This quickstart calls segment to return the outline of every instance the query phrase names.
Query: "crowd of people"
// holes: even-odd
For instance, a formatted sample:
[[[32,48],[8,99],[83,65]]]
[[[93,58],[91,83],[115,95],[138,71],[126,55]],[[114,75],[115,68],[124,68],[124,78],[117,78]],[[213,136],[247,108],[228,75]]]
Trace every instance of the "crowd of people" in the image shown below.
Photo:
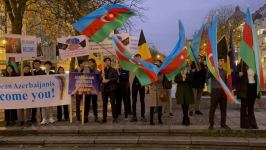
[[[182,125],[189,126],[190,122],[189,116],[196,115],[204,115],[200,110],[200,102],[204,87],[207,79],[211,79],[211,95],[209,114],[209,129],[213,129],[215,112],[218,104],[220,108],[221,114],[220,128],[231,129],[226,123],[227,101],[226,95],[220,85],[208,70],[203,57],[199,57],[197,64],[193,63],[187,66],[175,77],[173,81],[169,80],[163,75],[158,74],[158,80],[150,85],[143,87],[137,77],[134,78],[131,86],[130,83],[130,72],[119,67],[113,69],[111,58],[104,58],[104,71],[100,72],[94,59],[79,61],[78,67],[75,70],[75,72],[100,74],[101,78],[99,82],[101,86],[102,102],[102,120],[99,120],[98,113],[98,95],[86,95],[85,98],[84,122],[87,123],[90,109],[92,107],[95,122],[107,123],[107,109],[108,103],[110,100],[113,123],[119,123],[118,116],[122,117],[124,109],[124,119],[133,122],[141,121],[146,122],[146,114],[145,105],[149,105],[149,121],[150,125],[154,125],[154,113],[158,112],[158,123],[163,125],[162,117],[163,113],[167,113],[171,117],[173,116],[171,92],[173,82],[177,83],[176,92],[176,102],[181,106],[183,114]],[[236,78],[237,78],[236,91],[237,97],[241,100],[240,119],[240,127],[247,129],[258,129],[254,113],[254,106],[256,98],[258,97],[256,89],[256,80],[257,76],[242,60],[237,67]],[[67,104],[63,106],[57,106],[57,114],[54,112],[55,108],[51,107],[36,108],[15,110],[5,110],[5,116],[6,126],[10,126],[15,125],[17,121],[21,126],[28,125],[37,124],[37,111],[40,110],[41,117],[40,124],[45,125],[57,121],[69,121],[69,109]],[[33,60],[33,70],[30,65],[24,65],[21,76],[32,76],[58,74],[65,74],[64,67],[59,67],[56,72],[51,71],[52,63],[48,61],[44,63],[45,70],[41,70],[41,60]],[[76,101],[76,117],[77,121],[81,121],[81,108],[82,95],[75,95]],[[223,68],[224,64],[224,58],[219,58],[218,63],[220,76],[226,83],[226,72]],[[12,65],[8,65],[6,69],[5,77],[9,77],[20,76],[15,71]],[[163,63],[159,60],[155,60],[153,65],[159,66]],[[137,105],[139,99],[141,111],[137,113]],[[136,53],[135,57],[141,60],[141,55]],[[140,113],[140,118],[138,117],[138,113]],[[53,118],[57,115],[57,119]],[[149,95],[145,100],[148,93]]]

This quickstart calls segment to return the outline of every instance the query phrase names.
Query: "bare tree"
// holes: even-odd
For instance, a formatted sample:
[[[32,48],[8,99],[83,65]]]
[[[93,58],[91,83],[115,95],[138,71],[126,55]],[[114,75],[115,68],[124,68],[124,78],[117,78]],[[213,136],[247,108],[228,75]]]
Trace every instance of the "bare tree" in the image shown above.
[[[238,45],[241,39],[241,34],[242,28],[241,30],[240,26],[243,22],[244,18],[244,13],[241,11],[239,6],[227,5],[216,9],[210,10],[206,18],[207,18],[207,24],[209,24],[212,20],[214,16],[217,16],[218,21],[217,38],[218,40],[222,38],[224,35],[228,40],[230,36],[230,31],[234,32],[233,33],[233,41],[235,45]]]

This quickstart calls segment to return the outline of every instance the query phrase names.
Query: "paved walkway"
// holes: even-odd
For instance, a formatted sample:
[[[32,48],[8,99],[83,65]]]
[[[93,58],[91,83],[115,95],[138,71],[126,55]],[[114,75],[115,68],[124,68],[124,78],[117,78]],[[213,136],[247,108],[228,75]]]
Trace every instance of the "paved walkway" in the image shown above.
[[[120,127],[125,126],[133,126],[137,128],[147,127],[151,126],[149,124],[149,110],[147,106],[146,107],[146,114],[147,122],[140,122],[142,121],[134,122],[130,122],[129,120],[125,120],[122,114],[119,119],[119,123],[112,123],[111,113],[109,109],[108,116],[108,120],[107,124],[104,124],[94,123],[94,119],[91,111],[90,114],[89,119],[89,123],[85,124],[85,126],[98,126],[104,128],[108,128],[108,126],[115,126]],[[190,121],[191,119],[191,126],[187,127],[195,129],[200,128],[208,128],[209,123],[208,122],[209,101],[210,101],[208,97],[203,97],[202,101],[201,110],[202,111],[204,115],[201,116],[197,115],[191,116]],[[175,101],[173,101],[173,107],[174,113],[173,111],[174,116],[173,117],[169,117],[169,116],[166,112],[163,116],[163,121],[164,125],[162,126],[181,126],[182,117],[181,106],[177,105]],[[263,130],[266,130],[266,104],[265,106],[266,97],[261,98],[263,99],[257,101],[256,105],[255,112],[256,117],[259,128]],[[234,129],[239,129],[240,117],[240,115],[239,106],[229,105],[229,107],[227,113],[227,124]],[[81,126],[79,122],[75,121],[74,117],[72,125],[68,122],[56,122],[55,124],[49,125],[47,126]],[[215,119],[216,127],[219,128],[220,118],[220,111],[218,107],[217,109]],[[101,109],[99,109],[99,118],[100,120],[102,116]],[[155,114],[155,125],[157,122],[157,114]],[[2,119],[3,120],[3,113],[1,113],[0,120]],[[138,116],[140,120],[140,112],[138,109]],[[2,122],[1,126],[3,126],[3,122]],[[136,107],[139,108],[141,107]],[[75,114],[74,112],[73,115]]]

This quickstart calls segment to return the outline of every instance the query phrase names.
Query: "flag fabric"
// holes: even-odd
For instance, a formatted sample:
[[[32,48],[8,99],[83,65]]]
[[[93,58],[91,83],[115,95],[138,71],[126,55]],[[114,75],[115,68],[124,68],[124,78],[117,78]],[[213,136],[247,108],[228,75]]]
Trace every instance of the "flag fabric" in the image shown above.
[[[191,42],[190,46],[194,55],[194,58],[197,60],[199,56],[200,46],[202,39],[203,35],[204,37],[203,33],[205,32],[203,32],[205,28],[205,25],[202,25],[202,26],[198,32],[197,32],[195,36]]]
[[[233,32],[231,29],[230,33],[229,46],[229,50],[228,54],[230,62],[231,73],[232,85],[232,86],[233,91],[236,87],[236,73],[237,69],[235,61],[235,52],[233,42]]]
[[[260,61],[261,56],[257,38],[256,32],[252,19],[249,9],[248,9],[246,13],[245,22],[244,24],[243,35],[240,47],[240,56],[242,60],[246,63],[248,67],[254,71],[257,75],[258,76],[257,81],[257,92],[259,93],[262,87],[263,89],[264,87],[264,79]]]
[[[73,25],[75,29],[87,36],[95,42],[99,43],[109,36],[109,34],[117,28],[121,27],[130,17],[135,15],[135,13],[130,9],[125,6],[118,4],[112,4],[114,5],[103,6],[84,17],[79,20]]]
[[[133,57],[133,56],[124,46],[118,39],[118,38],[113,36],[113,42],[116,53],[117,56],[119,61],[122,68],[131,72],[134,73],[139,80],[142,86],[151,84],[152,83],[157,81],[158,79],[157,75],[158,71],[158,67],[150,63],[145,61],[139,60]]]
[[[8,60],[7,64],[13,66],[14,70],[18,75],[19,73],[19,69],[17,64],[15,60],[15,57],[9,57]]]
[[[229,101],[230,102],[239,104],[240,102],[236,99],[228,88],[223,79],[221,79],[218,68],[218,61],[217,44],[217,19],[218,18],[214,17],[211,27],[209,27],[208,32],[208,38],[206,52],[207,57],[206,63],[207,61],[207,66],[209,69],[209,70],[216,80],[218,81],[226,95]]]
[[[186,59],[188,54],[187,49],[188,48],[184,47],[185,43],[185,33],[183,25],[181,21],[179,21],[179,39],[175,47],[171,52],[165,59],[159,69],[159,72],[162,74],[166,75],[166,77],[170,80],[172,80],[176,75],[180,73],[187,64],[187,63]]]
[[[224,68],[227,74],[227,84],[230,90],[233,91],[232,81],[232,77],[231,64],[230,58],[228,54],[229,50],[227,43],[226,37],[224,35],[220,41],[219,41],[217,45],[218,55],[224,58],[225,58],[226,62],[225,60]]]
[[[188,56],[194,63],[197,70],[199,70],[199,67],[198,62],[195,56],[195,54],[192,49],[190,44],[189,42],[188,52]]]
[[[152,56],[150,52],[150,50],[145,38],[143,30],[141,30],[141,31],[138,44],[138,48],[137,53],[141,55],[141,59],[148,62],[152,63],[153,59],[152,61]]]

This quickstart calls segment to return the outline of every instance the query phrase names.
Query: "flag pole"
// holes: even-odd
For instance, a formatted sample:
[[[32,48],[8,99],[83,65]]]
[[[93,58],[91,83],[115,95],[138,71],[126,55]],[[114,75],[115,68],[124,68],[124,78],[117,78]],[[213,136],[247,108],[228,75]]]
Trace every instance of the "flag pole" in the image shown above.
[[[84,122],[85,112],[85,93],[83,93],[82,96],[82,126],[84,126]]]

